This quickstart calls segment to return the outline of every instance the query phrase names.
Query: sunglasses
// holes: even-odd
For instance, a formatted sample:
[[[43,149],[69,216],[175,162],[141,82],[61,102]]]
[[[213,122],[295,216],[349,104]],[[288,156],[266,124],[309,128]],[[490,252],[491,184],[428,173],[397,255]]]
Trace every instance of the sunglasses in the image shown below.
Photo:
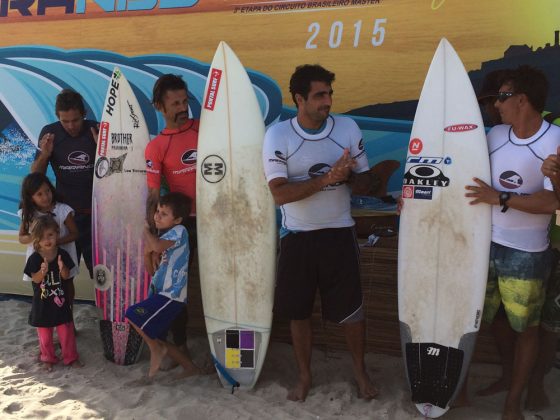
[[[505,102],[506,100],[515,95],[515,93],[513,92],[498,92],[496,95],[496,100],[497,100],[501,103]]]

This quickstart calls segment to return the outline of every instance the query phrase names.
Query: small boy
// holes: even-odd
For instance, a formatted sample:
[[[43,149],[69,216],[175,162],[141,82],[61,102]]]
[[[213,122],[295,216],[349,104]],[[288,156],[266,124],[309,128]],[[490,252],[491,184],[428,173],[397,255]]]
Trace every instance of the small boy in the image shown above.
[[[128,308],[125,315],[135,330],[140,334],[147,344],[151,353],[150,361],[149,378],[154,377],[160,367],[162,361],[166,355],[183,367],[185,377],[200,373],[200,369],[193,364],[192,360],[175,345],[166,341],[166,337],[172,321],[182,311],[187,300],[187,290],[189,251],[188,233],[183,224],[190,213],[190,199],[181,193],[173,192],[161,197],[153,218],[159,234],[159,238],[151,233],[147,226],[144,233],[145,245],[145,254],[154,253],[161,256],[161,262],[153,276],[150,288],[150,296],[145,300]],[[151,258],[147,254],[146,261],[146,269],[150,272],[151,264]]]

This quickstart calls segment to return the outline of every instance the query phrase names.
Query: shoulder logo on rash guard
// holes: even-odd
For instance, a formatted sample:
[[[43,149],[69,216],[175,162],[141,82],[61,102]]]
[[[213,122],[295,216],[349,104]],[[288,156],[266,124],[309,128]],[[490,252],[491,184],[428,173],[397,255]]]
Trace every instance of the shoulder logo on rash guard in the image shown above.
[[[499,182],[503,188],[514,189],[519,188],[523,184],[523,180],[521,176],[513,171],[504,171],[499,177]]]
[[[268,162],[276,163],[284,165],[287,165],[287,160],[283,153],[280,151],[275,149],[274,154],[277,157],[268,159]]]
[[[146,160],[146,167],[148,168],[152,168],[153,166],[153,162],[150,160]]]
[[[184,152],[181,158],[182,163],[186,165],[195,165],[197,160],[197,151],[193,149]]]
[[[283,161],[286,161],[286,158],[281,151],[276,150],[274,153],[277,158]]]
[[[74,151],[68,155],[68,162],[73,165],[84,165],[88,163],[89,161],[89,155],[86,153],[82,151]]]
[[[360,139],[358,147],[360,151],[364,150],[364,148],[363,139]]]

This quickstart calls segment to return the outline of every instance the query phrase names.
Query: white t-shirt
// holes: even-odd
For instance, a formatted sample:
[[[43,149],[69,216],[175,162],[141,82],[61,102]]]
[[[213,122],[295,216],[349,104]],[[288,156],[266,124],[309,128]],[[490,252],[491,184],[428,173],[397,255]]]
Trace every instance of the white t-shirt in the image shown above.
[[[527,195],[535,193],[544,189],[552,191],[553,187],[549,179],[544,176],[541,171],[543,160],[551,154],[555,154],[560,143],[560,127],[544,121],[539,130],[532,137],[525,139],[520,139],[514,133],[511,125],[497,125],[488,134],[488,140],[492,177],[492,185],[496,190],[510,192],[514,194]],[[529,252],[538,252],[546,250],[548,246],[548,227],[551,215],[547,214],[532,214],[510,208],[505,213],[501,212],[502,206],[495,205],[492,209],[492,241],[512,248]]]
[[[264,139],[263,154],[264,169],[267,181],[277,178],[285,178],[290,182],[304,181],[328,172],[332,166],[342,155],[345,148],[349,149],[351,156],[358,162],[353,172],[360,173],[369,169],[368,160],[364,149],[361,130],[351,118],[338,116],[329,116],[322,130],[315,134],[310,134],[301,128],[295,118],[278,123],[268,129]],[[296,231],[308,231],[329,228],[349,227],[355,225],[351,216],[350,197],[351,190],[345,182],[324,187],[321,191],[301,200],[285,204],[280,207],[282,214],[282,226],[286,229]]]
[[[69,214],[74,215],[74,210],[66,204],[62,203],[56,203],[52,213],[54,218],[59,226],[59,237],[65,237],[68,233],[68,229],[64,223]],[[79,273],[79,267],[77,259],[77,254],[75,245],[75,241],[58,246],[65,250],[70,256],[74,262],[75,266],[74,268],[70,270],[70,277],[76,277]],[[27,245],[26,254],[26,261],[35,251],[32,243]],[[34,217],[38,217],[46,215],[47,213],[36,211]],[[23,276],[23,281],[33,281],[30,277],[25,274]],[[22,214],[21,210],[18,210],[19,217],[22,218]]]

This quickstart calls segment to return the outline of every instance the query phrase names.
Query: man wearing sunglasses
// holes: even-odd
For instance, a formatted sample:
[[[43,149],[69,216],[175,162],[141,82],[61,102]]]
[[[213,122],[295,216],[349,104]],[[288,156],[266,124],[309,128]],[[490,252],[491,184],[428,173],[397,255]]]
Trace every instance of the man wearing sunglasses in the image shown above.
[[[545,75],[537,69],[521,65],[518,69],[504,73],[496,96],[495,105],[503,123],[492,128],[488,135],[492,180],[492,186],[475,177],[475,185],[467,186],[466,196],[473,198],[470,204],[486,203],[492,205],[492,238],[489,273],[483,316],[483,320],[490,323],[502,360],[503,367],[502,378],[478,394],[487,395],[504,390],[508,391],[503,411],[503,419],[522,420],[521,397],[537,358],[540,318],[545,296],[545,283],[550,271],[548,229],[550,216],[559,205],[550,180],[544,176],[540,170],[543,160],[560,146],[560,128],[544,121],[541,115],[545,105],[548,85]]]

